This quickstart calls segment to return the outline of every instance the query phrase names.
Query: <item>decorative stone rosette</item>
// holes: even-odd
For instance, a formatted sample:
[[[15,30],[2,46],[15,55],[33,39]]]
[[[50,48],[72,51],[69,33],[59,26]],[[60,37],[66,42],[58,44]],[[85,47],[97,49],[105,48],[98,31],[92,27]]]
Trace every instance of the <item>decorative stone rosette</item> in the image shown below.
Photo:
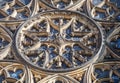
[[[37,15],[24,23],[21,27],[17,32],[15,39],[15,48],[20,57],[26,62],[32,66],[35,67],[45,70],[50,71],[59,71],[72,70],[80,67],[84,67],[91,63],[92,63],[97,60],[100,55],[101,55],[101,51],[103,47],[103,36],[100,28],[95,24],[93,20],[89,19],[88,17],[83,14],[75,12],[65,11],[52,11],[50,12],[45,12],[41,14]],[[87,22],[87,26],[86,24]]]

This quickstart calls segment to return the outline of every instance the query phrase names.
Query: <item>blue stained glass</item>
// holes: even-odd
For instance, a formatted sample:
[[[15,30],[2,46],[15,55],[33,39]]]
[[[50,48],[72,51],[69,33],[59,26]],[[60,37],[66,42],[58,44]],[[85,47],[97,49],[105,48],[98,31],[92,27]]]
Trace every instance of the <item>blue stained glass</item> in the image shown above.
[[[1,2],[0,3],[0,7],[2,7],[6,5],[5,3]]]
[[[59,20],[57,19],[55,19],[54,22],[54,24],[58,25],[59,24]]]
[[[97,78],[105,78],[109,77],[109,71],[107,70],[103,71],[100,69],[95,69],[95,71],[98,75],[97,74]]]
[[[50,32],[54,34],[59,32],[53,28],[50,28]]]
[[[76,60],[77,65],[81,65],[82,63],[82,62],[77,60],[77,62]]]
[[[4,18],[5,16],[1,14],[0,13],[0,18]]]
[[[18,13],[17,18],[19,19],[24,18],[22,19],[26,19],[28,16],[25,15],[26,11],[20,13]]]
[[[27,18],[28,16],[25,15],[26,11],[25,11],[21,13],[21,17],[23,18]]]
[[[70,35],[66,35],[66,38],[69,39],[72,37]]]
[[[42,50],[47,50],[47,46],[44,45],[39,48]]]
[[[0,40],[0,47],[2,47],[3,43],[1,37]]]
[[[7,2],[10,2],[14,0],[0,0],[0,7],[1,7],[5,6]]]
[[[80,46],[76,45],[74,45],[73,48],[76,52],[77,51],[81,50]]]
[[[112,78],[114,82],[115,83],[119,83],[120,78],[116,75],[114,74],[113,73]]]
[[[117,40],[116,47],[120,49],[120,38],[118,39]]]
[[[5,1],[10,2],[14,0],[3,0],[1,1]]]
[[[120,68],[119,68],[117,70],[120,74]]]
[[[116,5],[119,9],[120,7],[120,0],[116,0]]]
[[[9,44],[9,42],[8,41],[4,41],[3,44],[3,46],[5,46]]]
[[[99,17],[101,18],[105,18],[105,14],[103,13],[99,13]]]
[[[108,8],[108,7],[109,6],[105,5],[101,8],[105,9]]]
[[[51,59],[57,56],[58,55],[53,52],[52,53],[51,51],[50,56]]]
[[[113,48],[117,48],[120,49],[120,38],[119,38],[115,41],[113,41],[110,43]]]
[[[70,35],[72,31],[71,28],[68,28],[66,31],[66,33]]]
[[[71,32],[72,32],[71,28],[67,28],[66,31],[66,35],[67,33],[66,38],[69,39],[71,38]]]
[[[120,7],[120,0],[110,0],[110,2],[114,3],[119,9]]]
[[[30,3],[31,0],[19,0],[26,5]]]
[[[71,50],[71,48],[67,46],[66,48],[65,46],[66,51],[70,52]]]
[[[63,1],[59,1],[61,2],[58,2],[57,6],[59,6],[57,7],[61,9],[65,8],[66,5],[65,4]]]
[[[116,15],[116,20],[119,21],[120,21],[120,15],[118,15],[117,17]]]
[[[49,47],[49,50],[52,51],[56,48],[55,47],[51,47],[53,46]]]
[[[82,25],[83,24],[77,21],[76,23],[76,27],[74,28],[80,28]]]
[[[62,68],[64,68],[64,69],[68,67],[65,63],[62,63]]]
[[[7,41],[2,41],[1,37],[0,40],[0,47],[8,45],[10,43]]]
[[[65,19],[63,19],[63,24],[66,24],[67,22],[67,20]]]
[[[97,19],[102,19],[106,17],[105,14],[106,13],[97,12],[97,16],[94,17]]]
[[[20,76],[19,75],[24,71],[22,70],[18,69],[20,70],[15,71],[17,72],[9,71],[10,77],[17,79],[20,79]]]
[[[44,21],[40,23],[39,26],[39,27],[43,28],[47,25],[46,24]]]
[[[92,0],[92,3],[95,5],[97,5],[103,1],[104,0]]]
[[[21,7],[17,4],[16,3],[13,7],[17,8]]]
[[[117,1],[115,0],[111,0],[109,1],[115,3]]]
[[[51,35],[50,38],[50,40],[53,40],[57,37],[55,35]]]
[[[9,9],[7,10],[7,14],[10,14],[8,15],[12,14],[13,10]]]
[[[40,37],[40,40],[43,41],[47,41],[48,38],[46,37]]]
[[[78,37],[73,37],[73,41],[80,41],[80,38]]]
[[[114,42],[110,42],[111,45],[114,49],[116,47],[116,43]]]
[[[40,60],[36,63],[40,66],[44,65],[43,64],[43,61],[41,60]]]
[[[11,76],[11,77],[19,79],[18,78],[18,77],[16,73],[12,73]]]
[[[65,53],[64,56],[65,58],[72,62],[72,54],[70,53]]]
[[[14,0],[12,0],[0,0],[0,2],[10,2]]]
[[[5,78],[5,76],[4,75],[0,75],[0,83],[2,83],[2,82]]]
[[[55,39],[58,32],[58,31],[53,28],[50,28],[51,36],[50,35],[50,40],[54,40]]]
[[[113,15],[115,12],[115,10],[113,9],[109,11],[110,15]]]
[[[52,63],[51,69],[56,69],[57,67],[56,68],[57,62],[53,64]],[[58,68],[59,68],[59,67],[58,66]]]

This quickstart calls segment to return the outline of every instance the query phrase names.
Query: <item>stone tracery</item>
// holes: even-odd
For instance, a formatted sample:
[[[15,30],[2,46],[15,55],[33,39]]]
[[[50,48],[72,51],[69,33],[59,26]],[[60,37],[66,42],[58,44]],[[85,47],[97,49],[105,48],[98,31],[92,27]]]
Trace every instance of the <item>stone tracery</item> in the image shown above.
[[[0,4],[0,20],[6,20],[4,21],[10,20],[14,20],[12,21],[17,20],[23,20],[28,18],[32,15],[32,11],[34,10],[33,6],[31,11],[30,7],[33,5],[34,5],[34,1],[32,0],[3,0],[5,1],[1,1]]]
[[[0,61],[0,83],[9,83],[7,82],[14,83],[72,83],[118,83],[120,79],[119,71],[120,47],[120,30],[119,26],[120,18],[120,11],[119,13],[120,7],[119,0],[0,0]]]
[[[26,82],[27,76],[26,78],[27,72],[27,68],[26,70],[25,66],[22,65],[15,62],[5,61],[7,62],[0,61],[0,82],[5,83],[9,83],[7,82],[12,83],[22,83]]]
[[[29,21],[18,30],[18,34],[16,36],[16,46],[18,50],[19,54],[21,52],[22,57],[26,56],[28,59],[29,60],[36,65],[45,69],[62,69],[73,68],[82,64],[88,61],[93,57],[97,54],[98,50],[102,48],[98,45],[102,44],[102,39],[100,40],[98,39],[102,38],[102,34],[96,25],[89,22],[93,20],[91,20],[86,17],[82,18],[84,15],[76,13],[69,12],[69,16],[68,14],[66,15],[64,11],[60,11],[58,12],[50,12],[42,14],[42,15],[36,16],[36,18],[39,17],[39,16],[41,17],[37,20],[32,19]],[[88,23],[85,21],[88,21],[89,25],[86,25],[85,22]],[[31,22],[30,27],[26,25]],[[53,18],[53,15],[57,15],[55,16]],[[95,42],[98,40],[100,42]],[[33,20],[33,24],[31,21]],[[85,20],[80,20],[83,19]],[[78,16],[79,14],[79,18]],[[19,38],[19,42],[18,40]]]
[[[92,67],[90,72],[93,72],[91,74],[92,82],[89,83],[105,83],[103,82],[110,83],[118,83],[120,78],[119,75],[120,75],[119,68],[120,70],[119,66],[120,68],[119,63],[120,62],[112,62],[114,63],[110,62],[106,62],[102,63],[94,64],[94,66]]]
[[[89,4],[88,9],[89,12],[91,12],[90,15],[91,16],[95,19],[105,21],[120,21],[119,16],[120,16],[119,7],[120,7],[119,4],[120,3],[119,0],[87,0],[87,4]]]

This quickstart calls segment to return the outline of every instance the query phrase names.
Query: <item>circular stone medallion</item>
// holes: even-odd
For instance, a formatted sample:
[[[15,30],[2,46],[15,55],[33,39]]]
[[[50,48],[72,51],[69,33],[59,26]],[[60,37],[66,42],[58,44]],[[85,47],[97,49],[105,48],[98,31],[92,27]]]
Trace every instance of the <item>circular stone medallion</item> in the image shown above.
[[[83,14],[75,12],[67,11],[62,11],[64,10],[60,11],[52,11],[46,12],[39,14],[25,22],[19,29],[17,32],[15,39],[15,47],[17,50],[17,52],[22,59],[34,67],[45,70],[50,71],[63,71],[72,70],[75,68],[79,68],[83,66],[87,65],[95,61],[100,55],[101,51],[103,47],[103,37],[102,33],[100,29],[94,22],[94,21],[89,18]]]

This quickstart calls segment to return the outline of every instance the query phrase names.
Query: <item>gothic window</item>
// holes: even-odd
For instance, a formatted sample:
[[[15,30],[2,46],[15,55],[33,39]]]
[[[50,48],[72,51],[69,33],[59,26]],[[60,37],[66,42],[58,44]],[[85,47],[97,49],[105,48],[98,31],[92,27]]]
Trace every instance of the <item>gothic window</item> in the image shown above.
[[[120,0],[0,0],[0,83],[119,83],[120,81]]]

